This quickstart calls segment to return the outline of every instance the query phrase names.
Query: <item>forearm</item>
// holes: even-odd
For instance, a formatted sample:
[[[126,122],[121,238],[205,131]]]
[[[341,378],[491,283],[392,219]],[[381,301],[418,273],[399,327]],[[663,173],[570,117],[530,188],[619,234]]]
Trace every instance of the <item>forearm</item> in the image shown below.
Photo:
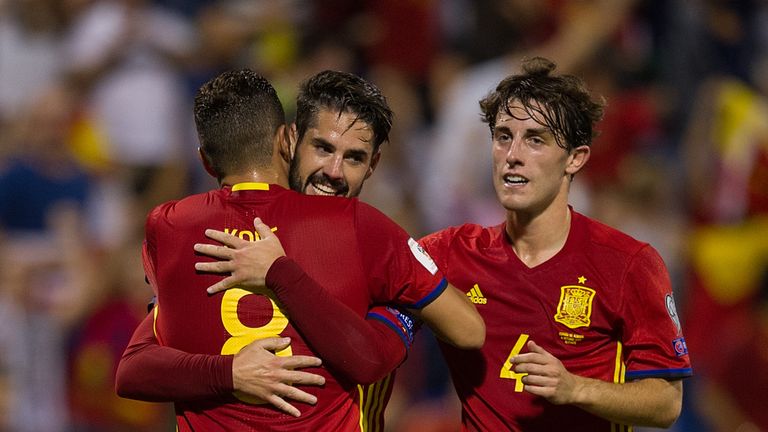
[[[173,348],[159,345],[153,331],[153,318],[150,313],[135,331],[132,338],[119,363],[116,375],[116,391],[119,396],[132,399],[156,402],[165,402],[189,400],[212,397],[229,394],[233,391],[232,370],[232,356],[193,354],[183,352]]]
[[[400,336],[385,324],[375,319],[365,319],[333,296],[304,272],[295,262],[288,258],[282,257],[273,263],[266,275],[267,286],[272,289],[290,316],[291,321],[299,330],[304,338],[318,356],[322,359],[324,364],[353,382],[361,384],[375,382],[397,367],[404,360],[406,353],[406,346]]]
[[[659,378],[648,378],[627,383],[619,384],[583,377],[576,377],[577,384],[573,404],[595,415],[617,423],[630,425],[665,428],[670,426],[680,414],[682,402],[682,384],[680,380],[669,381]]]

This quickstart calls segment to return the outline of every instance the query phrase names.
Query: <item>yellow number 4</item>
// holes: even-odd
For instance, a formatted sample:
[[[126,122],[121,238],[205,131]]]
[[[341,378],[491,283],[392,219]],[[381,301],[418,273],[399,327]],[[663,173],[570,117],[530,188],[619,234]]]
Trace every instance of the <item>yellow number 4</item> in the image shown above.
[[[514,372],[511,360],[512,358],[520,353],[530,335],[525,334],[521,334],[502,367],[499,376],[506,379],[511,379],[516,380],[514,392],[522,392],[524,387],[522,379],[525,376],[529,374],[525,373],[520,373]]]

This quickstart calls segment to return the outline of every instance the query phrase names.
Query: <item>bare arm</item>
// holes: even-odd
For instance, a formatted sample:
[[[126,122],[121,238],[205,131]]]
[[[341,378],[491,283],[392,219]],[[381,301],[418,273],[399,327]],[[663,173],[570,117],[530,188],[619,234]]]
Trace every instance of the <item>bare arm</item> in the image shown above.
[[[553,404],[573,404],[593,414],[611,421],[622,424],[665,428],[670,426],[680,415],[682,403],[682,383],[679,379],[670,381],[659,378],[647,378],[625,383],[612,383],[600,380],[578,376],[567,371],[560,361],[533,341],[529,341],[527,346],[530,352],[515,356],[512,360],[515,372],[529,374],[521,379],[525,385],[524,390],[546,399]]]
[[[467,296],[449,283],[442,294],[429,304],[420,310],[410,310],[410,312],[422,319],[434,332],[437,337],[450,344],[462,349],[479,349],[483,346],[485,338],[485,323]]]

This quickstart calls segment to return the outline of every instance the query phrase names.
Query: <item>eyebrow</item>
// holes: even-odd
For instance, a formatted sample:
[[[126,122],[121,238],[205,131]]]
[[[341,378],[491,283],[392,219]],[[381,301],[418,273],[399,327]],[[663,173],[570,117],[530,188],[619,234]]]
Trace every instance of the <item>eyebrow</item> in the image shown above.
[[[366,159],[369,157],[369,153],[365,150],[357,149],[353,149],[345,151],[345,156],[353,156],[360,157]],[[322,138],[316,137],[312,139],[313,144],[317,145],[321,145],[331,147],[335,151],[337,148],[337,146],[331,142]]]
[[[312,143],[316,145],[321,145],[331,147],[335,149],[336,147],[334,144],[327,140],[323,138],[315,137],[312,138]]]
[[[527,128],[525,131],[526,135],[536,134],[540,135],[547,134],[554,135],[550,129],[545,126],[534,128]],[[511,129],[507,126],[498,125],[494,127],[494,132],[499,132],[510,133]]]

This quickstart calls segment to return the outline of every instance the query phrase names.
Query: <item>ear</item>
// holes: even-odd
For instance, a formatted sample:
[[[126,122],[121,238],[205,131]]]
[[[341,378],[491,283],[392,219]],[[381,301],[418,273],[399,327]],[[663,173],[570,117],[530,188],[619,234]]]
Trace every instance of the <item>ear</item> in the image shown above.
[[[204,150],[200,147],[198,147],[198,153],[203,166],[207,173],[218,180],[219,178],[218,174],[215,171],[210,164],[206,155],[205,154]]]
[[[296,126],[294,122],[288,127],[286,129],[284,135],[285,139],[281,140],[279,151],[281,157],[285,163],[290,164],[294,156],[297,143],[297,135]]]
[[[366,180],[372,175],[380,160],[381,152],[382,151],[378,150],[372,155],[371,160],[371,162],[364,178]]]
[[[589,159],[591,153],[591,149],[588,145],[583,145],[573,149],[568,156],[565,170],[566,174],[572,176],[582,169]]]

